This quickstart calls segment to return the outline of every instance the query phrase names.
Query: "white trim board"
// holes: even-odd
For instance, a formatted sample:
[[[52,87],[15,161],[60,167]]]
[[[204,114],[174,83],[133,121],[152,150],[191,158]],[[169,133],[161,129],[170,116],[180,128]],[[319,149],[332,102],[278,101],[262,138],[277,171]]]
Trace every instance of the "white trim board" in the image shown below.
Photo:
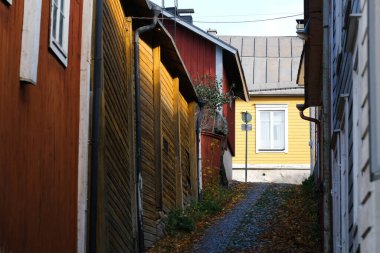
[[[87,230],[86,228],[87,224],[87,215],[88,181],[88,168],[89,164],[88,160],[89,148],[88,142],[89,138],[89,131],[88,131],[90,123],[90,95],[91,73],[91,56],[93,8],[93,0],[84,0],[83,3],[82,26],[82,41],[80,69],[80,108],[79,131],[78,156],[78,173],[77,220],[77,253],[83,253],[87,252],[86,246]]]

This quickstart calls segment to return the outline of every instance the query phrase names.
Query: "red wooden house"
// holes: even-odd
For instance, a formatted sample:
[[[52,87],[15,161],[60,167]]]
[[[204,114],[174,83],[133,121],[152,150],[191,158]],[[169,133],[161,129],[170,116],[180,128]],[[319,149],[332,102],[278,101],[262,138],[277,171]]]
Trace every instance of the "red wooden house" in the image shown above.
[[[246,101],[249,99],[245,78],[239,57],[238,50],[230,45],[220,40],[214,36],[193,25],[188,17],[182,17],[174,14],[173,10],[163,9],[162,14],[163,19],[162,21],[173,37],[186,67],[188,70],[193,81],[207,75],[207,76],[214,77],[219,81],[221,80],[223,92],[233,91],[234,95]],[[230,172],[232,172],[232,158],[235,154],[235,102],[229,105],[224,105],[223,114],[227,119],[229,132],[227,136],[227,146],[223,156],[224,167],[227,174],[227,178],[231,180]],[[208,145],[204,145],[201,153],[209,155],[212,151],[208,149]],[[201,144],[206,144],[203,139]],[[210,161],[212,164],[218,161]],[[207,176],[204,171],[203,176]],[[213,159],[219,160],[214,157]]]
[[[83,181],[85,176],[87,142],[84,129],[85,121],[81,120],[83,113],[89,113],[79,110],[88,98],[80,96],[82,90],[88,88],[89,61],[82,56],[90,52],[91,32],[82,37],[82,31],[91,29],[92,1],[85,0],[69,1],[49,1],[35,0],[21,1],[1,0],[0,8],[0,144],[0,252],[74,252],[83,250],[85,241],[84,234],[85,192]]]

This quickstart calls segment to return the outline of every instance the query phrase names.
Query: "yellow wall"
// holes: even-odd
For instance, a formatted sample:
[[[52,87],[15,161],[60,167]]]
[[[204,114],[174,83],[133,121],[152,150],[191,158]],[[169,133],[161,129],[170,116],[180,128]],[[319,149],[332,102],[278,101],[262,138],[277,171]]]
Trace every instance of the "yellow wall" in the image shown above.
[[[245,164],[245,131],[240,130],[243,123],[241,116],[241,112],[248,111],[252,116],[252,131],[248,132],[248,165],[269,164],[310,164],[310,150],[309,146],[310,126],[309,122],[301,119],[299,115],[299,112],[296,107],[296,104],[302,104],[304,101],[302,97],[255,97],[250,99],[250,102],[246,102],[239,100],[236,101],[236,153],[233,159],[234,168],[238,164]],[[288,153],[256,153],[256,104],[288,104]],[[308,110],[305,110],[305,115],[309,115]]]

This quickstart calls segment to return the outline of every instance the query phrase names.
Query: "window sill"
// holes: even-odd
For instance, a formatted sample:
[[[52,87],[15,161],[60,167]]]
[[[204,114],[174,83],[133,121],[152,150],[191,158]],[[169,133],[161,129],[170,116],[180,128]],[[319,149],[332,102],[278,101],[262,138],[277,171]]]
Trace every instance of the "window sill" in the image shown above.
[[[288,151],[289,150],[256,150],[256,153],[286,153],[287,155]]]
[[[63,53],[65,52],[53,41],[51,41],[50,44],[50,48],[55,56],[55,58],[56,56],[59,60],[64,66],[66,68],[68,64],[68,60],[67,53]]]

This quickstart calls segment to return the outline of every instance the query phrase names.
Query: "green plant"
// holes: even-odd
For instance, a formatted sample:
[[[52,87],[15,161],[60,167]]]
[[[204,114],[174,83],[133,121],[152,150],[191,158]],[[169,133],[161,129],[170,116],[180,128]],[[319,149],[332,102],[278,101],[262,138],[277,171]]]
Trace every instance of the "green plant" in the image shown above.
[[[219,213],[229,201],[232,197],[232,190],[218,185],[213,185],[204,189],[203,199],[198,202],[193,202],[184,210],[178,208],[172,209],[169,213],[165,223],[166,223],[166,230],[168,234],[173,235],[183,232],[188,233],[196,230],[196,224],[201,221],[212,215]]]
[[[171,210],[168,216],[166,227],[167,232],[172,235],[179,231],[186,232],[190,232],[195,230],[195,223],[194,219],[190,217],[180,209],[176,207],[176,209]]]
[[[210,76],[205,76],[202,78],[195,80],[195,89],[203,105],[201,109],[201,126],[202,130],[206,130],[215,133],[223,135],[227,135],[228,131],[227,124],[226,120],[221,113],[222,106],[225,104],[230,104],[233,100],[235,98],[231,90],[227,93],[223,93],[221,89],[222,85],[217,79]]]

